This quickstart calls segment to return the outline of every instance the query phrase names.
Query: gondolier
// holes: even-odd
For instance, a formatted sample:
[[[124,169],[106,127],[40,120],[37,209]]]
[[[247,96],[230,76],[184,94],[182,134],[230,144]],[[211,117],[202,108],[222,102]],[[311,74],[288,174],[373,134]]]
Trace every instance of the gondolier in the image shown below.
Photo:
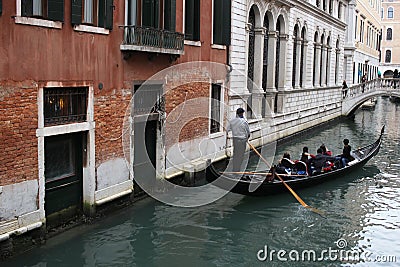
[[[233,147],[233,171],[240,171],[243,160],[247,142],[250,136],[250,131],[248,123],[244,117],[244,112],[245,112],[243,108],[238,108],[236,112],[236,117],[230,120],[227,127],[227,132],[232,131]]]

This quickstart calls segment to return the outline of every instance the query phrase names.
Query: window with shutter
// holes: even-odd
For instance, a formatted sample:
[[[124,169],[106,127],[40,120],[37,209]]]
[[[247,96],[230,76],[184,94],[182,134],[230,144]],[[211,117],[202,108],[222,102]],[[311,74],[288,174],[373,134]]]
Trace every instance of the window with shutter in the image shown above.
[[[200,39],[200,0],[186,0],[185,5],[185,38],[186,40],[199,41]]]
[[[54,21],[64,21],[64,0],[21,0],[21,16],[28,17],[33,17],[51,20]]]
[[[88,24],[97,27],[105,28],[111,30],[113,27],[113,16],[114,4],[113,0],[71,0],[71,21],[73,25]]]
[[[176,24],[176,0],[165,0],[164,7],[164,29],[169,30],[167,31],[175,32]]]
[[[143,0],[142,15],[142,26],[147,26],[153,28],[160,28],[159,22],[160,10],[160,0]]]
[[[222,88],[221,84],[214,84],[213,82],[211,89],[211,103],[210,107],[211,111],[210,126],[210,133],[216,133],[221,131],[221,110],[222,92],[221,88]]]
[[[213,44],[230,45],[231,21],[231,0],[223,0],[219,1],[214,1],[214,6],[213,29]]]

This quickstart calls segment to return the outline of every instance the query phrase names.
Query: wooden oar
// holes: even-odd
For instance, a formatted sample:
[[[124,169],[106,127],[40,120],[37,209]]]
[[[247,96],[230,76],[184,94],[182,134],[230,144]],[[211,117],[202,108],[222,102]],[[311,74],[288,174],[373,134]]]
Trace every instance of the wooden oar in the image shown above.
[[[221,172],[221,174],[239,174],[256,175],[264,175],[271,176],[274,174],[265,172],[258,172],[246,171],[244,172]],[[280,176],[289,177],[304,177],[307,175],[300,175],[284,174],[279,174]]]
[[[306,204],[294,191],[280,176],[282,176],[276,173],[275,174],[279,179],[292,194],[301,205],[306,208],[324,217],[324,213],[321,211]],[[271,166],[268,162],[258,151],[250,142],[247,142],[252,150],[256,153],[265,164],[270,168],[271,168]]]

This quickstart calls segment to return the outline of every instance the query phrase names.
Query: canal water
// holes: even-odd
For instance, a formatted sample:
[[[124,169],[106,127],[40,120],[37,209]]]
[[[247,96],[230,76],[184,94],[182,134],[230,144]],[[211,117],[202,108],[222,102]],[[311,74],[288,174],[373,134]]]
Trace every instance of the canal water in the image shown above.
[[[308,146],[313,153],[322,142],[335,154],[340,153],[343,139],[348,138],[353,148],[369,144],[377,139],[382,125],[386,125],[382,148],[378,154],[360,170],[332,181],[297,192],[306,203],[325,212],[325,218],[315,214],[304,208],[288,193],[267,197],[247,197],[230,193],[214,203],[196,208],[181,208],[168,206],[149,198],[139,202],[133,207],[120,211],[92,225],[84,225],[54,237],[42,246],[6,262],[1,262],[2,266],[190,266],[400,266],[400,152],[399,148],[400,134],[400,106],[390,102],[388,98],[379,98],[375,110],[358,110],[353,120],[343,120],[321,127],[317,131],[278,146],[277,156],[287,151],[296,159],[304,145]]]

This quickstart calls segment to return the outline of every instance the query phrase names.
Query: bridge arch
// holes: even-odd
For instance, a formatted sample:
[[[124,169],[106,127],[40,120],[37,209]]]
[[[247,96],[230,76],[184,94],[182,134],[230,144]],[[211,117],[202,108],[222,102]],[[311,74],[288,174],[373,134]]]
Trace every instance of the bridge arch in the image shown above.
[[[362,85],[357,85],[350,88],[347,93],[345,97],[342,101],[342,116],[350,116],[365,102],[370,99],[374,97],[381,96],[389,96],[400,97],[400,90],[391,88],[381,87],[380,84],[381,80],[372,80],[366,85],[366,89],[364,93],[362,93]]]

